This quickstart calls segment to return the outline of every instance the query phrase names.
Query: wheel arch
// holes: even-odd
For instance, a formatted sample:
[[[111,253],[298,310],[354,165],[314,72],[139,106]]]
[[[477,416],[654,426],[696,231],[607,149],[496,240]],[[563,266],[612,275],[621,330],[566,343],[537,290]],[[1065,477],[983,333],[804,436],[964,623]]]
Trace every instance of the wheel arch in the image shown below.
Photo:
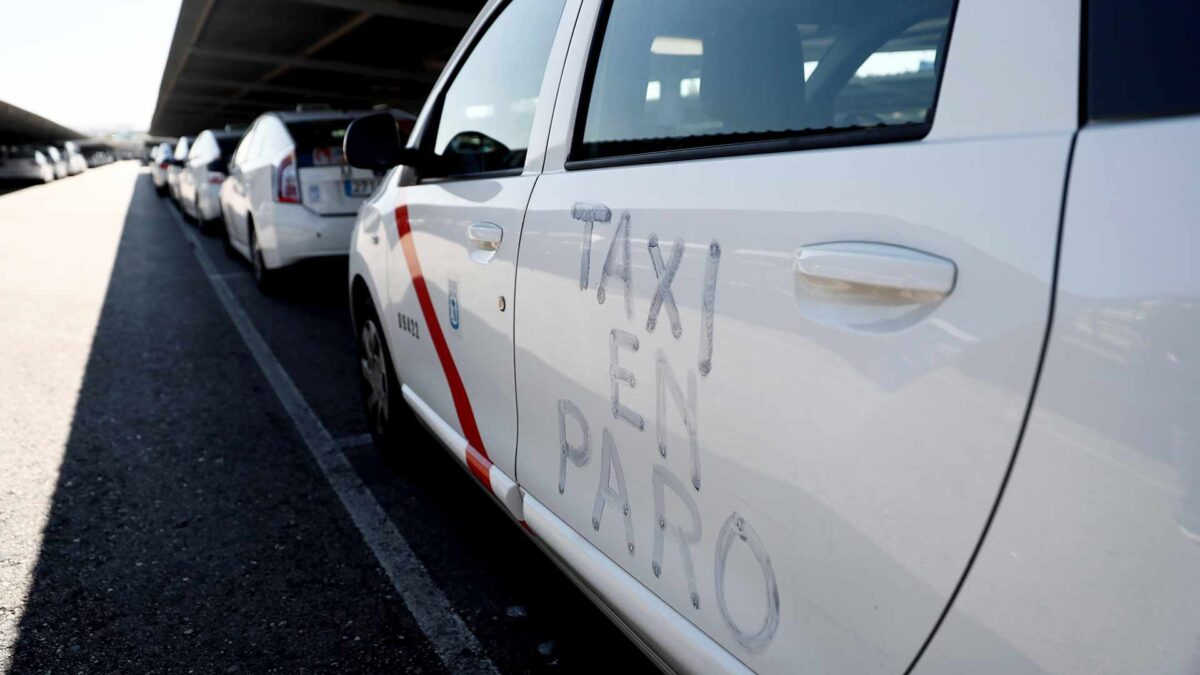
[[[381,317],[378,305],[370,288],[363,275],[356,273],[351,281],[350,290],[350,298],[351,320],[356,330],[365,312],[369,310],[377,317]]]

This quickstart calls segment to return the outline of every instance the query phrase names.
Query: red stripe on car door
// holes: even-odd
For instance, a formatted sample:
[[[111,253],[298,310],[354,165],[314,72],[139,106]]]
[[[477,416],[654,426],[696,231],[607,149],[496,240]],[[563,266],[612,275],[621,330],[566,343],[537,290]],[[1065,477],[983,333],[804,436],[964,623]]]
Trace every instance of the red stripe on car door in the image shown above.
[[[428,331],[448,383],[459,422],[469,446],[466,455],[468,469],[478,480],[490,489],[490,468],[492,464],[484,447],[469,398],[437,317],[416,251],[409,220],[408,209],[405,205],[397,208],[395,214],[400,242]]]

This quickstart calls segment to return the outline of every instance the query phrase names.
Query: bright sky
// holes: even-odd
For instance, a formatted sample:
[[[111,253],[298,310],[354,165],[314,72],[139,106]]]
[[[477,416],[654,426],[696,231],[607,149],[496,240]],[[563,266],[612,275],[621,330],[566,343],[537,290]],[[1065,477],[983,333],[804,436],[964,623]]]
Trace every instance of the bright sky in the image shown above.
[[[125,130],[145,130],[149,125],[180,6],[180,0],[0,0],[0,26],[4,27],[0,45],[0,99],[80,131]]]

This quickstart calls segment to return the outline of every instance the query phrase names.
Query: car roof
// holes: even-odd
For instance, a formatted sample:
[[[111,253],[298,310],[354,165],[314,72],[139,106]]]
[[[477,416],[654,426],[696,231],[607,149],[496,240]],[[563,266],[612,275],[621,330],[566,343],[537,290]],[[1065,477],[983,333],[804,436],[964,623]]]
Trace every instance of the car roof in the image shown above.
[[[394,114],[400,114],[406,117],[412,117],[410,113],[397,109],[387,109],[385,110],[333,110],[295,111],[273,111],[264,114],[274,116],[286,124],[301,122],[335,121],[345,119],[353,119],[378,112],[390,112]]]
[[[332,121],[362,116],[367,113],[360,111],[334,110],[323,110],[319,111],[306,111],[302,112],[290,111],[277,111],[265,113],[276,117],[285,123],[327,121]]]

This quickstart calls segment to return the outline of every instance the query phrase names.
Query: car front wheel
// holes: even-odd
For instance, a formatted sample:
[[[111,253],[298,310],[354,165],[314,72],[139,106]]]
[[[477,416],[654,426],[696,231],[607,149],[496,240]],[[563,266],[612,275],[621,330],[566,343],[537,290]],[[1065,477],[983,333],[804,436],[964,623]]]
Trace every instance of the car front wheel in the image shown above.
[[[362,315],[358,321],[358,334],[359,380],[369,431],[376,448],[385,455],[394,455],[398,442],[398,425],[403,404],[401,400],[400,387],[389,356],[382,328],[374,309],[368,306],[359,310]]]
[[[248,229],[251,260],[255,280],[260,290],[265,293],[271,293],[276,272],[271,270],[266,266],[261,246],[254,227],[251,225]]]

